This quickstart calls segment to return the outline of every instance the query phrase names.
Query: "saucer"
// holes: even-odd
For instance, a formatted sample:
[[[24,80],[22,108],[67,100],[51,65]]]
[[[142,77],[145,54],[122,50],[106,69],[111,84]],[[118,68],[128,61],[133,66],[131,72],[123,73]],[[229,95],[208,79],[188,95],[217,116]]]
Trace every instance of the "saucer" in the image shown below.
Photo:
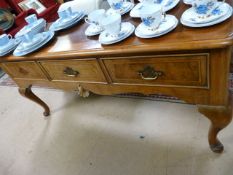
[[[111,8],[106,12],[108,14],[112,12],[116,12],[122,15],[123,15],[127,13],[132,9],[133,9],[134,5],[134,3],[128,2],[123,2],[123,7],[121,9],[117,10],[115,10]]]
[[[74,13],[77,14],[73,16],[72,19],[65,19],[67,20],[61,19],[63,20],[59,19],[53,23],[52,24],[49,28],[49,30],[54,31],[58,31],[72,27],[74,25],[80,21],[85,15],[84,13]]]
[[[212,21],[214,21],[224,16],[228,13],[229,9],[229,5],[227,3],[217,2],[219,6],[220,7],[216,7],[218,8],[213,9],[210,15],[206,16],[203,17],[197,14],[195,8],[193,7],[190,8],[183,13],[181,19],[189,23],[197,23],[195,24],[202,23],[208,23]]]
[[[95,25],[96,24],[93,24],[89,25],[87,29],[85,31],[85,35],[88,36],[93,36],[98,35],[102,32],[103,32],[104,29],[99,26]]]
[[[42,33],[40,33],[36,35],[35,36],[32,40],[33,41],[27,42],[21,42],[21,43],[17,48],[18,50],[25,51],[29,50],[34,47],[36,47],[41,44],[44,40],[48,38],[49,34],[50,33],[44,32]]]
[[[181,0],[161,0],[163,1],[158,1],[161,3],[156,3],[154,4],[159,4],[163,6],[164,13],[165,12],[166,12],[174,8],[180,1]],[[136,18],[140,18],[140,15],[139,13],[140,7],[141,9],[144,4],[145,6],[145,3],[139,3],[131,10],[130,15],[130,16]]]
[[[228,7],[228,12],[223,16],[213,21],[212,21],[205,23],[194,23],[186,21],[182,18],[180,19],[182,20],[180,20],[183,25],[190,27],[206,27],[221,23],[222,22],[226,20],[232,16],[232,12],[233,12],[232,8],[229,4]]]
[[[21,44],[17,47],[13,53],[14,56],[23,56],[33,52],[39,49],[49,42],[54,36],[55,35],[53,31],[46,31],[48,32],[44,32],[40,34],[44,35],[42,42],[39,44],[37,44],[29,48],[21,50],[20,47]],[[22,46],[21,47],[22,49]]]
[[[116,36],[112,36],[109,34],[105,32],[107,31],[102,32],[99,37],[99,42],[102,44],[107,45],[116,43],[121,41],[127,38],[133,33],[135,29],[134,25],[128,22],[123,22],[121,25],[121,29],[120,33]]]
[[[135,31],[135,35],[140,38],[152,38],[161,36],[168,33],[177,27],[178,23],[178,21],[176,17],[172,15],[167,15],[163,22],[160,25],[157,29],[151,29],[144,25],[144,23],[142,23],[137,27]]]
[[[12,39],[6,44],[8,45],[3,46],[5,47],[0,48],[0,56],[4,56],[8,54],[12,51],[19,45],[20,41],[21,40],[16,39]]]

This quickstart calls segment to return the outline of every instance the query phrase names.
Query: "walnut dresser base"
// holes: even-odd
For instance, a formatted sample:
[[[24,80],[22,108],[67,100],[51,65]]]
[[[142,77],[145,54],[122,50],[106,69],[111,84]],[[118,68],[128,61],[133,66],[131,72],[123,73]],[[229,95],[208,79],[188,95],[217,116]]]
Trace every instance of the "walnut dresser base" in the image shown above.
[[[45,116],[50,116],[50,109],[43,101],[32,92],[31,87],[35,85],[51,87],[68,91],[78,91],[81,96],[88,96],[88,91],[98,94],[104,95],[108,95],[124,93],[130,93],[153,94],[160,93],[177,97],[189,103],[197,105],[200,112],[210,120],[211,124],[208,139],[211,150],[218,153],[222,152],[224,148],[222,144],[217,137],[218,133],[230,123],[232,118],[232,102],[228,90],[228,76],[230,64],[233,27],[233,20],[232,18],[223,23],[212,27],[199,29],[186,28],[180,25],[172,32],[162,37],[154,39],[140,39],[133,36],[120,43],[109,46],[101,46],[98,41],[98,37],[85,37],[84,32],[88,25],[84,23],[66,31],[58,33],[57,37],[47,46],[36,53],[23,57],[8,56],[0,59],[0,67],[16,82],[19,87],[19,93],[23,96],[37,103],[43,107]],[[188,7],[181,3],[171,13],[179,18],[184,10]],[[137,19],[132,19],[128,16],[124,16],[123,20],[132,22],[133,24],[138,25],[140,21]]]

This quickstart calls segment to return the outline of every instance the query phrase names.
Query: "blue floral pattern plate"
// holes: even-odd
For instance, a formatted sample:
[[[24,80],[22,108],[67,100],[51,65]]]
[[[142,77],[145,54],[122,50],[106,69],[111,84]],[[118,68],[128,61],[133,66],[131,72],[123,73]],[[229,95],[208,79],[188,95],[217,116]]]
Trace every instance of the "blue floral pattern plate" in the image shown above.
[[[140,38],[153,38],[158,37],[164,35],[168,33],[177,27],[178,23],[178,21],[176,17],[172,15],[166,15],[166,17],[162,23],[161,23],[159,27],[155,29],[150,29],[152,28],[148,27],[143,23],[139,24],[135,31],[135,35]]]
[[[54,37],[55,33],[52,31],[48,31],[46,32],[40,33],[45,36],[44,37],[42,43],[41,41],[39,45],[35,45],[29,48],[21,50],[23,49],[21,49],[22,47],[20,45],[17,47],[13,53],[14,56],[24,56],[33,52],[41,48],[46,44]]]
[[[121,25],[121,30],[117,36],[112,36],[104,31],[104,32],[101,33],[99,37],[99,42],[102,44],[107,45],[117,43],[127,38],[132,34],[133,34],[133,33],[135,29],[134,25],[128,22],[123,22]]]
[[[181,1],[179,0],[154,0],[154,4],[158,4],[163,6],[163,11],[166,12],[172,9],[177,6],[177,4]],[[146,3],[139,3],[131,10],[130,15],[131,17],[138,18],[140,17],[139,12],[140,8],[142,8],[142,6]]]
[[[192,7],[187,10],[183,13],[181,18],[183,22],[184,21],[185,21],[189,23],[195,23],[197,24],[208,23],[212,21],[214,21],[224,16],[228,13],[229,9],[229,5],[226,3],[220,2],[216,2],[218,3],[218,7],[214,9],[207,15],[199,15],[194,7]]]
[[[226,20],[232,16],[232,13],[233,11],[231,6],[227,4],[228,8],[228,9],[225,15],[221,17],[216,19],[217,20],[207,22],[205,23],[192,23],[194,22],[184,20],[184,18],[181,18],[181,23],[186,26],[193,27],[197,27],[195,28],[202,27],[208,27],[213,25],[218,24]]]

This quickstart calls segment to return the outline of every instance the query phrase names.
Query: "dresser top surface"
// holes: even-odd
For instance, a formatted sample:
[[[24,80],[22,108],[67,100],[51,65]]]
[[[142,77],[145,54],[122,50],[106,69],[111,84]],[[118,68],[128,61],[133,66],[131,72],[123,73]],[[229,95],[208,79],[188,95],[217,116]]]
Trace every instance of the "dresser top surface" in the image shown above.
[[[67,30],[63,31],[57,33],[55,38],[47,45],[39,51],[24,57],[17,57],[11,56],[5,57],[0,59],[0,61],[7,61],[31,59],[45,59],[59,57],[92,57],[108,55],[117,55],[132,54],[150,52],[176,51],[183,50],[194,50],[203,49],[222,48],[233,44],[233,17],[220,24],[209,27],[203,28],[192,28],[183,26],[180,21],[176,29],[169,33],[163,36],[158,38],[148,39],[141,39],[135,36],[134,34],[125,40],[116,44],[104,46],[100,44],[98,40],[98,36],[93,37],[89,37],[85,36],[84,32],[88,26],[85,22],[81,22],[74,27]],[[170,14],[174,14],[179,20],[184,10],[190,7],[186,5],[181,0],[179,4],[172,10],[167,13]],[[123,22],[130,22],[137,26],[141,22],[140,19],[132,18],[128,15],[122,17]],[[232,0],[226,0],[232,6],[233,3]]]

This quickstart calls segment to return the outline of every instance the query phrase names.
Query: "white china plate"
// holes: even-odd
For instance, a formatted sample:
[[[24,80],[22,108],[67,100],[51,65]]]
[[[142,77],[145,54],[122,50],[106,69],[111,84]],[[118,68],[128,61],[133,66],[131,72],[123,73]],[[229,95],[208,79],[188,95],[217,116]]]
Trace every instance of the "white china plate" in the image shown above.
[[[73,19],[65,22],[60,22],[62,21],[58,19],[58,20],[53,23],[52,24],[49,29],[49,30],[54,31],[58,31],[72,27],[74,25],[80,21],[85,15],[84,13],[78,13],[75,17],[71,18]]]
[[[183,21],[185,21],[189,23],[197,23],[195,24],[202,23],[208,23],[216,20],[224,16],[228,13],[229,9],[229,5],[227,3],[217,2],[219,6],[219,7],[213,10],[211,14],[205,17],[202,17],[196,13],[195,8],[192,7],[187,10],[183,13],[181,17]]]
[[[20,45],[17,47],[13,53],[14,56],[23,56],[33,52],[39,49],[49,42],[54,36],[56,34],[52,31],[46,31],[48,32],[44,32],[41,34],[46,33],[47,33],[47,37],[45,37],[45,39],[40,44],[30,48],[31,49],[23,50],[18,49]]]
[[[202,27],[208,27],[213,25],[218,24],[226,20],[232,16],[232,8],[229,4],[229,9],[226,15],[221,17],[222,18],[218,18],[217,20],[206,23],[202,23],[200,24],[199,22],[199,24],[188,22],[184,20],[183,19],[183,18],[180,19],[182,20],[180,20],[183,25],[190,27],[197,27],[195,28]]]
[[[44,30],[42,29],[45,28],[46,24],[46,21],[43,19],[38,19],[37,21],[30,25],[27,25],[22,28],[15,36],[15,38],[19,38],[20,37],[26,33],[30,30],[34,30],[35,32],[33,33],[37,33],[38,30],[38,33],[42,31],[40,30]]]
[[[165,1],[162,1],[161,5],[163,5],[163,11],[166,12],[174,8],[180,1],[181,0],[167,0],[165,5]],[[139,3],[131,10],[130,15],[131,17],[138,18],[140,17],[139,13],[139,9],[145,4],[143,3]]]
[[[96,24],[93,24],[89,25],[87,29],[85,31],[85,35],[88,36],[92,36],[99,35],[102,31],[103,33],[103,29],[99,26],[94,25]]]
[[[131,10],[133,9],[134,5],[134,3],[128,2],[123,2],[123,8],[119,10],[115,10],[111,8],[105,13],[110,14],[115,12],[120,14],[123,15],[127,13]]]
[[[0,56],[4,56],[10,53],[11,52],[19,45],[20,41],[21,40],[15,39],[11,39],[8,43],[4,48],[0,48]]]
[[[135,29],[134,25],[128,22],[123,22],[121,25],[121,30],[117,37],[116,36],[112,36],[106,33],[105,31],[100,34],[99,38],[99,42],[102,44],[107,45],[116,43],[121,41],[127,38],[133,33]]]
[[[177,27],[178,23],[178,21],[176,17],[172,15],[167,15],[163,22],[160,25],[157,29],[153,30],[152,30],[146,26],[142,23],[137,27],[135,31],[135,35],[140,38],[153,38],[158,37],[164,35],[168,33]]]

